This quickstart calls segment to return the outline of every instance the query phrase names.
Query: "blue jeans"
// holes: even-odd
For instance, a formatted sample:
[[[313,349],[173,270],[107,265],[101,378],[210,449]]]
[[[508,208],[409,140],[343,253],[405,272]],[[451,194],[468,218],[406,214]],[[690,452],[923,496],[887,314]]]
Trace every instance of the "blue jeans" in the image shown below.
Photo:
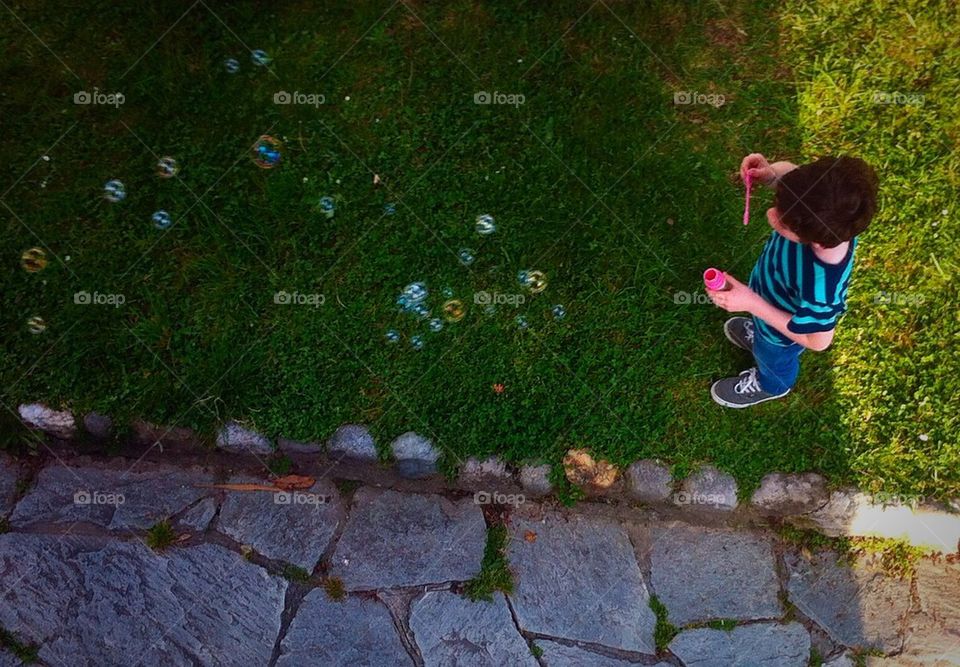
[[[796,381],[799,370],[799,358],[805,347],[794,342],[786,346],[766,341],[758,331],[754,337],[752,350],[758,370],[758,380],[764,391],[774,394],[780,394],[792,388]]]

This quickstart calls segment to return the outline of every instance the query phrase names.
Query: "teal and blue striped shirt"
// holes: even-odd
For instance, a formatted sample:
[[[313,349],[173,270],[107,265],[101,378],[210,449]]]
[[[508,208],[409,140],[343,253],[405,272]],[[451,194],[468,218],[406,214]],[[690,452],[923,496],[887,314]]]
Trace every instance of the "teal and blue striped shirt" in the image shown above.
[[[843,260],[837,264],[828,264],[817,258],[810,245],[791,241],[774,231],[767,241],[750,275],[749,286],[768,302],[793,315],[787,326],[792,333],[803,334],[833,330],[840,316],[846,311],[846,297],[852,271],[856,239],[853,239]],[[756,331],[768,341],[780,345],[788,345],[793,342],[771,326],[758,318],[754,318]]]

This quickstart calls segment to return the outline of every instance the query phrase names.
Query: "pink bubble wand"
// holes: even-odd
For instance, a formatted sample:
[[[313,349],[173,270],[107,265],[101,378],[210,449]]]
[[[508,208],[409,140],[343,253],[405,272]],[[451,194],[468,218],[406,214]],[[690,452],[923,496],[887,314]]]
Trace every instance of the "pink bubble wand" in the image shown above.
[[[743,224],[747,225],[749,221],[750,209],[750,200],[752,180],[749,171],[747,169],[744,179],[746,191],[745,192],[745,208],[743,218]]]

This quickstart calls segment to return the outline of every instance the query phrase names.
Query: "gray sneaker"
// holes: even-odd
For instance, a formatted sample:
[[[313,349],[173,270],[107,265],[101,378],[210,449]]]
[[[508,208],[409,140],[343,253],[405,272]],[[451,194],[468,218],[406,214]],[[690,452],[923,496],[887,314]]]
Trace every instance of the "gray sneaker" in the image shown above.
[[[722,406],[732,408],[743,408],[785,396],[789,393],[789,389],[780,394],[772,394],[763,390],[759,383],[756,367],[752,367],[735,377],[724,378],[715,382],[711,388],[711,395],[714,401]]]
[[[752,351],[754,336],[754,325],[752,319],[745,317],[739,316],[728,319],[724,324],[724,332],[728,340],[737,346],[747,351]]]

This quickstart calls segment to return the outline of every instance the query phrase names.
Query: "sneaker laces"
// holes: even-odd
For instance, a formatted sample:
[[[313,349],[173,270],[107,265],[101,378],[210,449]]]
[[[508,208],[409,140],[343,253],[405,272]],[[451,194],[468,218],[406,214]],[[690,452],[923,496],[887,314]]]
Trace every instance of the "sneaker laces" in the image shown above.
[[[740,395],[758,393],[762,392],[763,390],[759,383],[756,366],[740,374],[740,380],[734,388],[735,393]]]
[[[744,324],[744,335],[746,342],[752,345],[754,338],[754,325],[752,321],[748,320]]]

